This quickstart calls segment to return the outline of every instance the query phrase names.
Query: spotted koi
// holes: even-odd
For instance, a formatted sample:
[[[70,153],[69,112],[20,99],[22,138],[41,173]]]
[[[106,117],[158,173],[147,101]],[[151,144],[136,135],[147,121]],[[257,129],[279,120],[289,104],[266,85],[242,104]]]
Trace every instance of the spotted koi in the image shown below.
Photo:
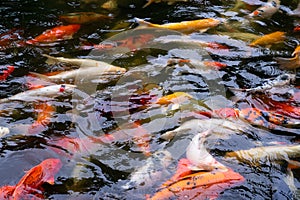
[[[283,74],[273,79],[275,80],[270,80],[268,81],[264,84],[260,86],[254,88],[244,89],[234,88],[230,88],[231,90],[236,91],[248,92],[252,93],[259,92],[263,92],[267,90],[269,90],[275,87],[282,86],[289,84],[294,81],[295,81],[296,76],[293,74]]]
[[[256,18],[269,18],[273,16],[279,9],[280,5],[280,0],[270,0],[262,6],[257,9],[250,14],[249,13],[249,17]]]

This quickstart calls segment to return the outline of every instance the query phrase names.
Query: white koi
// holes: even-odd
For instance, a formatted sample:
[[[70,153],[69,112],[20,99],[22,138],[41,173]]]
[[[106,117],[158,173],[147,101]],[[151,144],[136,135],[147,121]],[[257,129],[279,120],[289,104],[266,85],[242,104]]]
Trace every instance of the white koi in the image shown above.
[[[207,131],[199,133],[195,136],[194,137],[191,142],[187,148],[186,153],[187,159],[191,162],[192,166],[190,166],[190,169],[194,171],[199,171],[206,170],[204,171],[222,170],[227,171],[227,167],[222,164],[215,159],[207,150],[205,146],[204,147],[205,137],[212,131],[208,130]]]
[[[46,63],[50,65],[55,64],[60,62],[78,66],[84,68],[99,67],[98,71],[99,70],[101,72],[105,71],[112,72],[121,73],[125,73],[127,69],[123,68],[117,67],[104,62],[90,59],[76,59],[60,57],[54,57],[44,54],[42,55],[46,57],[47,57]],[[76,73],[78,72],[74,72],[72,73]],[[103,70],[100,69],[103,68]],[[94,70],[96,70],[95,68]]]
[[[73,93],[73,92],[76,87],[75,85],[65,84],[61,84],[63,85],[52,85],[41,88],[30,90],[23,92],[20,93],[4,99],[0,99],[0,103],[3,103],[11,101],[24,101],[26,102],[31,101],[44,100],[50,98],[51,98],[64,94],[69,94]]]

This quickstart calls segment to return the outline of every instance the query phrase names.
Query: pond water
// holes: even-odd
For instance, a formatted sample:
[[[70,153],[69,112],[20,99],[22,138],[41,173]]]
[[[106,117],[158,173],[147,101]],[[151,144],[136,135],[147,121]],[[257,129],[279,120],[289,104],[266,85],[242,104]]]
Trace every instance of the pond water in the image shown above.
[[[79,67],[62,63],[48,64],[46,56],[100,60],[115,66],[125,68],[128,72],[101,75],[99,79],[88,79],[84,71],[73,79],[57,80],[58,84],[73,84],[77,87],[71,95],[53,95],[45,100],[0,101],[0,126],[9,129],[9,133],[0,137],[0,186],[17,184],[26,171],[48,158],[60,158],[62,167],[55,176],[55,184],[43,183],[43,195],[47,199],[146,199],[147,195],[153,196],[162,184],[174,175],[179,160],[186,157],[186,149],[195,134],[210,129],[213,133],[205,139],[205,147],[216,160],[244,177],[245,181],[232,186],[228,183],[224,190],[217,192],[217,199],[299,199],[299,151],[294,152],[291,159],[296,166],[290,168],[289,155],[271,155],[268,159],[260,158],[257,165],[226,157],[228,152],[266,146],[299,145],[299,105],[300,101],[297,70],[282,69],[275,59],[279,57],[291,58],[300,40],[297,28],[300,17],[288,14],[297,8],[298,1],[282,1],[278,10],[270,17],[249,18],[249,14],[264,2],[258,1],[223,1],[175,1],[170,5],[166,2],[153,3],[143,9],[147,1],[110,1],[110,7],[105,7],[106,1],[81,0],[76,1],[62,0],[53,1],[37,0],[22,1],[18,0],[0,1],[0,78],[0,98],[4,99],[36,87],[52,85],[51,80],[31,76],[30,72],[44,74],[75,69]],[[61,15],[78,12],[95,12],[109,17],[82,24],[72,37],[48,43],[30,44],[25,42],[56,26],[71,24],[62,21]],[[220,24],[204,32],[194,32],[187,34],[172,30],[139,25],[136,18],[159,24],[209,18],[220,20]],[[248,92],[241,89],[252,88],[264,85],[282,74],[295,75],[295,80],[290,83],[257,92]],[[251,42],[262,36],[276,31],[285,32],[285,38],[282,42],[276,40],[267,45],[249,46]],[[230,117],[221,118],[222,123],[217,122],[208,113],[223,108],[233,108],[240,111],[240,118]],[[177,128],[191,119],[199,119],[189,129],[169,140],[165,140],[162,135]],[[146,183],[127,189],[134,173],[146,167],[149,177],[142,176]],[[266,120],[261,123],[241,114],[249,108],[256,108],[265,111],[260,115]],[[160,98],[177,92],[184,92],[189,95],[158,104]],[[171,154],[171,162],[165,157],[154,156],[166,151]],[[3,79],[8,66],[14,66],[13,72]],[[286,117],[280,123],[271,119],[276,113],[278,118]],[[207,199],[199,193],[195,199]],[[147,169],[154,158],[154,168]],[[193,199],[187,195],[184,199]]]

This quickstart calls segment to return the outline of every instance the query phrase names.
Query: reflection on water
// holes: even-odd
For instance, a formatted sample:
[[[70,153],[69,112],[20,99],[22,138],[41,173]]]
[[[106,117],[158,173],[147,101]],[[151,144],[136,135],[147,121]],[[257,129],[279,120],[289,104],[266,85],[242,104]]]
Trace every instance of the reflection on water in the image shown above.
[[[0,106],[0,126],[9,129],[9,133],[4,131],[0,140],[0,186],[17,184],[24,173],[47,158],[60,158],[64,166],[55,176],[55,185],[44,184],[45,197],[55,199],[144,199],[155,194],[164,182],[174,175],[180,159],[186,158],[186,149],[195,134],[209,129],[213,132],[205,138],[204,146],[216,160],[244,177],[246,181],[220,191],[213,189],[219,199],[292,199],[299,191],[299,158],[296,152],[292,158],[286,155],[280,160],[255,158],[259,166],[224,156],[230,152],[265,146],[295,145],[299,144],[299,91],[297,70],[282,69],[274,58],[280,57],[291,58],[299,42],[299,32],[295,27],[299,26],[299,17],[291,14],[298,2],[281,2],[279,10],[266,16],[251,17],[251,13],[261,5],[262,1],[190,1],[165,1],[142,8],[146,1],[86,1],[64,1],[48,2],[43,0],[23,2],[12,0],[0,2],[0,84],[0,98],[5,98],[24,92],[23,100],[2,102]],[[85,74],[77,74],[74,78],[59,80],[63,84],[45,103],[42,99],[50,93],[29,94],[28,91],[34,91],[53,84],[47,77],[39,78],[29,76],[29,72],[52,75],[62,71],[72,72],[79,67],[72,63],[47,64],[44,54],[58,57],[99,60],[126,69],[126,73],[100,75],[97,80],[82,79]],[[29,40],[34,39],[48,29],[67,24],[60,21],[58,16],[89,11],[111,17],[83,23],[78,31],[55,36],[52,42],[45,44],[29,44]],[[172,30],[139,26],[134,19],[136,17],[155,24],[210,18],[221,20],[221,24],[202,33],[196,32],[188,35]],[[271,38],[260,46],[252,47],[248,45],[262,36],[277,31],[286,32],[284,41]],[[296,80],[284,84],[268,82],[285,73],[296,74]],[[72,95],[64,93],[66,83],[77,85]],[[240,89],[265,87],[265,83],[272,87],[255,93]],[[38,96],[34,101],[27,101],[31,95]],[[227,113],[221,113],[221,108],[228,108]],[[8,71],[10,65],[14,66],[14,70]],[[169,95],[183,93],[187,95]]]

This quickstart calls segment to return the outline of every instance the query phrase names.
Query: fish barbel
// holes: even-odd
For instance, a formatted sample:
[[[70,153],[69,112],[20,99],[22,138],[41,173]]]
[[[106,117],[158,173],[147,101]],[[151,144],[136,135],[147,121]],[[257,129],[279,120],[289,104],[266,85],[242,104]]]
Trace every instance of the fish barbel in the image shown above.
[[[144,8],[150,5],[155,2],[155,3],[166,2],[170,5],[176,2],[186,2],[189,0],[148,0],[148,2],[142,7]]]
[[[19,93],[10,97],[4,99],[0,99],[0,103],[3,103],[11,101],[33,101],[45,99],[58,96],[64,94],[71,94],[77,86],[68,84],[63,84],[61,85],[52,85],[40,88]]]
[[[280,5],[280,0],[270,0],[262,6],[258,8],[250,14],[249,13],[249,17],[260,18],[269,18],[273,16],[279,9]]]
[[[157,28],[161,28],[173,30],[188,34],[193,32],[196,31],[204,32],[210,28],[214,27],[220,24],[221,21],[217,19],[210,18],[204,19],[195,20],[178,22],[179,23],[170,23],[162,24],[162,25],[150,23],[138,18],[135,18],[135,21],[140,24],[145,26]]]
[[[225,157],[234,157],[241,162],[243,162],[252,165],[258,165],[258,163],[264,163],[270,161],[274,161],[287,160],[300,157],[300,145],[287,145],[285,146],[271,146],[252,148],[248,150],[241,150],[237,151],[229,152],[226,153]]]
[[[219,162],[209,153],[204,145],[205,137],[212,131],[208,130],[197,134],[192,140],[187,148],[186,153],[187,159],[191,162],[192,166],[190,166],[190,169],[194,171],[199,171],[203,170],[207,171],[218,170],[227,170],[227,167],[222,164]]]
[[[261,86],[256,87],[254,88],[244,89],[234,88],[230,88],[231,90],[236,91],[248,92],[252,93],[259,92],[263,92],[267,90],[269,90],[275,87],[282,86],[289,84],[294,81],[295,81],[296,76],[293,74],[283,74],[277,77],[273,80],[268,81],[264,84]]]

